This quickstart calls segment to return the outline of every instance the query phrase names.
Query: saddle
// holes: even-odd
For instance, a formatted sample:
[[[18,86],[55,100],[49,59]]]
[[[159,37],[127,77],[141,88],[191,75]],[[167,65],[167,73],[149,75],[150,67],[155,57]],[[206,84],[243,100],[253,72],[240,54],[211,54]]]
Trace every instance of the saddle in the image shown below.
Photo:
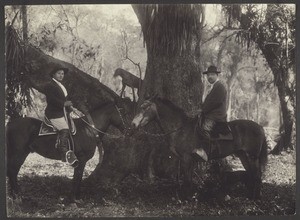
[[[227,122],[216,122],[216,124],[214,126],[212,131],[211,132],[211,138],[215,140],[233,140],[233,138],[232,133],[230,127],[229,127]]]
[[[49,135],[57,134],[58,130],[54,127],[49,119],[45,116],[43,121],[42,122],[40,127],[39,134],[38,136],[42,136]],[[74,136],[76,133],[76,127],[72,118],[70,117],[68,117],[68,124],[72,135]]]

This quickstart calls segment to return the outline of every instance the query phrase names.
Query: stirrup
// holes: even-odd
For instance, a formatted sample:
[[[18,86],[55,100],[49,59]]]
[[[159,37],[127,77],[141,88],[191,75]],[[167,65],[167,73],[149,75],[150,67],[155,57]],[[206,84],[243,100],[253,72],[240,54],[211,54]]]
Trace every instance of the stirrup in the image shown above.
[[[198,160],[199,158],[199,157],[206,162],[208,161],[208,157],[205,151],[201,148],[197,149],[199,148],[195,148],[192,152],[192,154],[196,156]]]
[[[77,167],[79,162],[74,152],[70,150],[68,152],[67,150],[65,157],[66,155],[66,162],[71,166],[75,168],[76,167]]]

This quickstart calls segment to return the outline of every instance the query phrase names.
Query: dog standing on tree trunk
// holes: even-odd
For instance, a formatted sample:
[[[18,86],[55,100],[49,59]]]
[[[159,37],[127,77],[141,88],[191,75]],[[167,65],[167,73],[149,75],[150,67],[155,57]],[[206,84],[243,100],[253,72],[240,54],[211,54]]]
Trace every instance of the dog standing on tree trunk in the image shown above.
[[[122,88],[120,96],[121,98],[123,94],[126,87],[127,86],[131,87],[132,89],[133,98],[134,102],[136,102],[134,90],[135,87],[137,89],[137,93],[139,97],[139,91],[140,87],[142,84],[143,80],[139,78],[131,73],[123,69],[119,68],[115,70],[114,77],[120,76],[122,79]]]

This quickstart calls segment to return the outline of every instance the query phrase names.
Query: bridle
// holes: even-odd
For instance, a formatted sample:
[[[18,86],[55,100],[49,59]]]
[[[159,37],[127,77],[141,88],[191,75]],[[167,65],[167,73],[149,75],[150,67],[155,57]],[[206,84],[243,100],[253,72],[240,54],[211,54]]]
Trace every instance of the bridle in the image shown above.
[[[119,115],[119,117],[120,117],[124,128],[124,132],[123,132],[125,135],[126,136],[128,130],[129,132],[130,128],[131,127],[126,126],[126,125],[125,121],[126,119],[127,122],[126,118],[126,114],[124,115],[125,119],[125,120],[124,120],[123,116],[122,118],[122,114],[120,110],[121,109],[123,108],[119,108],[116,104],[114,105]]]
[[[178,131],[183,127],[181,126],[173,130],[165,132],[165,130],[162,125],[161,120],[157,111],[156,112],[156,120],[155,120],[159,127],[162,132],[163,133],[156,133],[156,134],[148,132],[143,129],[142,128],[142,132],[148,135],[157,137],[161,137],[169,135]],[[149,105],[150,103],[150,101],[144,101],[147,102]],[[147,107],[148,108],[151,106]],[[144,119],[144,116],[143,117]]]
[[[162,133],[153,134],[153,133],[148,132],[143,129],[142,128],[142,132],[146,134],[147,135],[155,137],[165,137],[178,131],[181,129],[182,129],[183,126],[181,126],[173,130],[169,131],[166,132],[162,125],[161,120],[157,111],[156,112],[156,118],[155,120],[159,127],[162,132]],[[175,148],[169,143],[169,148],[174,155],[178,158],[180,159],[181,157],[177,152]],[[148,103],[150,103],[149,100]],[[149,108],[148,106],[147,108]]]
[[[75,111],[72,112],[80,118],[78,119],[80,119],[92,129],[104,135],[106,135],[110,138],[116,139],[121,138],[122,138],[126,135],[119,136],[121,135],[116,135],[105,132],[95,127],[95,125],[90,123],[84,119],[85,118],[79,116]],[[124,131],[125,131],[127,130],[125,124],[124,120],[120,111],[117,105],[115,104],[114,106],[116,109],[121,119],[122,123],[124,127]],[[123,133],[127,134],[125,132]]]

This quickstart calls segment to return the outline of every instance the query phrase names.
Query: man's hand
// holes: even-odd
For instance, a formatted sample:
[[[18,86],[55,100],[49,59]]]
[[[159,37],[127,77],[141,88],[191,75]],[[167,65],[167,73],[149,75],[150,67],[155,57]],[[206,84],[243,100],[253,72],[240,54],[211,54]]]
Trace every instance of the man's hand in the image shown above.
[[[72,102],[70,101],[66,101],[64,104],[65,107],[68,107],[73,106]]]
[[[202,114],[202,109],[200,109],[195,112],[197,112],[196,116],[197,114],[198,119],[201,118]]]
[[[196,113],[199,115],[202,113],[202,109],[198,109],[197,111],[196,109]]]

